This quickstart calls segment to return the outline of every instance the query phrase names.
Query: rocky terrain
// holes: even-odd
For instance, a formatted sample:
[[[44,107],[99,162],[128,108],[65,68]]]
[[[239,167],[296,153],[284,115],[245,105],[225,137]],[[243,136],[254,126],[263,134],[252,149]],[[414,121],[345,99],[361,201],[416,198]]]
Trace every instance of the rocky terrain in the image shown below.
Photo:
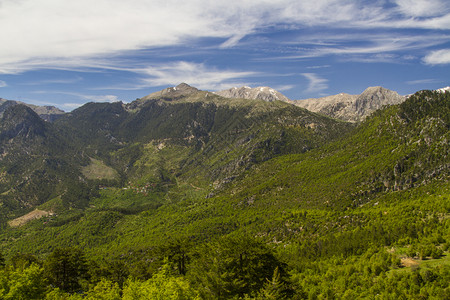
[[[401,104],[407,98],[400,95],[396,92],[378,86],[376,87],[369,87],[364,92],[359,95],[351,95],[343,93],[336,95],[320,98],[292,101],[296,105],[305,108],[311,111],[323,114],[333,118],[335,118],[351,122],[359,122],[363,120],[373,112],[387,105]]]
[[[244,86],[239,88],[235,87],[229,89],[216,92],[216,94],[226,98],[231,98],[254,99],[259,99],[267,101],[278,101],[276,100],[288,102],[291,100],[276,90],[269,87],[259,87],[253,88],[246,86]]]
[[[359,122],[363,120],[372,113],[386,105],[390,105],[402,103],[406,98],[393,91],[380,87],[369,87],[364,92],[359,95],[352,95],[344,93],[320,98],[313,98],[302,100],[291,100],[281,93],[269,87],[259,87],[253,88],[246,86],[240,88],[234,87],[230,89],[217,92],[215,94],[228,98],[257,99],[268,101],[284,101],[306,109],[313,112],[319,113],[337,119],[349,122]],[[169,88],[159,93],[173,93],[177,91],[176,88]],[[153,94],[149,96],[160,96],[160,94]]]

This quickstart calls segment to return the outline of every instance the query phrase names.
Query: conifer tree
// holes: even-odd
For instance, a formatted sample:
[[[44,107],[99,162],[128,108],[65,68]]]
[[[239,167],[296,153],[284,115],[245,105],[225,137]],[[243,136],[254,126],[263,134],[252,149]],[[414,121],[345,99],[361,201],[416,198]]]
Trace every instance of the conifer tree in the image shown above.
[[[80,280],[87,276],[87,266],[84,254],[79,248],[57,248],[50,255],[45,262],[44,266],[47,277],[52,284],[64,291],[69,292],[74,292],[81,288]]]
[[[1,252],[0,253],[0,268],[5,266],[5,260]]]
[[[278,267],[275,268],[275,269],[271,280],[267,279],[267,281],[259,292],[258,299],[279,300],[287,298],[284,296],[285,285],[281,280],[280,272]]]

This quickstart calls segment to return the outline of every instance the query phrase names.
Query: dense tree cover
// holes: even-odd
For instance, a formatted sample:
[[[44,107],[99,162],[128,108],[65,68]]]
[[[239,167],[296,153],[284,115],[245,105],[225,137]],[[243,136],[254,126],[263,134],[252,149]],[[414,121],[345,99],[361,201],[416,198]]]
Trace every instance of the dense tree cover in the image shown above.
[[[87,278],[87,268],[84,254],[80,249],[74,248],[57,248],[49,255],[45,262],[45,270],[50,283],[64,291],[71,292],[75,292],[80,289],[82,280]]]
[[[450,296],[450,266],[447,262],[409,269],[399,268],[400,261],[396,254],[387,252],[385,248],[372,247],[360,255],[354,255],[347,257],[335,256],[313,260],[300,257],[293,267],[280,262],[283,256],[292,254],[292,248],[280,256],[261,242],[247,238],[225,238],[197,248],[192,253],[192,261],[189,265],[187,275],[179,275],[176,269],[167,260],[163,261],[148,279],[140,279],[129,276],[123,282],[107,271],[100,276],[92,276],[99,273],[99,266],[92,262],[72,261],[70,267],[60,265],[65,271],[54,268],[55,259],[64,252],[73,252],[82,255],[78,249],[57,249],[43,262],[32,263],[24,267],[9,265],[0,270],[0,299],[169,299],[304,299],[332,298],[341,299],[350,299],[363,298],[378,294],[382,299],[391,298],[416,299],[420,298],[445,299]],[[64,284],[62,274],[74,273],[73,278],[67,278],[68,282]],[[232,242],[237,242],[237,248],[230,247]],[[56,283],[55,278],[60,278],[61,282]]]
[[[46,207],[71,207],[18,228],[4,228],[0,235],[0,249],[6,256],[6,265],[2,268],[0,255],[0,299],[35,298],[44,299],[358,299],[445,299],[450,297],[450,217],[450,197],[448,181],[449,93],[420,92],[402,105],[390,107],[378,112],[341,139],[305,153],[282,155],[269,159],[264,153],[282,149],[283,143],[265,139],[253,144],[253,166],[245,165],[245,170],[231,179],[218,177],[221,183],[209,182],[196,173],[204,166],[237,164],[244,155],[229,136],[251,126],[238,118],[226,121],[229,111],[216,121],[228,123],[232,130],[225,130],[223,139],[205,142],[203,154],[210,160],[203,165],[180,144],[139,143],[128,149],[114,150],[110,157],[118,162],[125,156],[127,163],[121,167],[134,168],[122,185],[107,185],[95,194],[75,185],[73,195],[51,200]],[[193,114],[197,106],[185,105],[186,113]],[[224,152],[213,152],[213,147],[221,147]],[[209,119],[206,112],[202,117],[206,125]],[[202,137],[204,127],[194,132]],[[246,143],[244,133],[239,143]]]

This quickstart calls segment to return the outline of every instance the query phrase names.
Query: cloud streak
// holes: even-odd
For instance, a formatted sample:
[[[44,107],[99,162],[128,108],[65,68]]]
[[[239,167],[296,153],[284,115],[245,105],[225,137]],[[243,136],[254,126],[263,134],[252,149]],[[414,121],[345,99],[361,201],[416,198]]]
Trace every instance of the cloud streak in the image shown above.
[[[125,90],[130,89],[139,89],[151,87],[170,86],[176,86],[183,81],[200,89],[209,90],[219,90],[227,88],[231,86],[239,86],[249,84],[245,78],[252,76],[258,76],[260,73],[248,71],[238,71],[223,69],[219,69],[200,63],[181,61],[162,64],[156,64],[142,68],[128,68],[127,71],[136,73],[140,78],[137,84],[126,85],[104,88],[107,89],[121,89]]]
[[[399,11],[403,14],[407,16],[416,17],[430,17],[441,16],[449,12],[448,5],[440,0],[397,0],[395,1]]]
[[[328,83],[327,85],[328,80],[320,77],[317,74],[313,73],[302,73],[301,75],[305,77],[309,81],[308,86],[306,90],[307,93],[315,93],[320,92],[327,89],[328,87]]]
[[[312,35],[302,36],[295,40],[288,41],[288,44],[305,45],[304,47],[299,47],[290,54],[276,57],[279,60],[303,59],[329,56],[336,56],[345,58],[348,62],[352,60],[362,62],[395,62],[394,58],[399,62],[400,55],[394,55],[393,53],[408,51],[417,51],[442,44],[445,41],[450,39],[449,35],[442,34],[414,35],[399,35],[395,33],[390,33],[382,34],[370,33],[340,34],[332,34],[328,33],[318,36]],[[401,56],[407,60],[412,56]]]
[[[438,0],[396,0],[389,10],[382,6],[382,1],[324,0],[309,1],[287,0],[230,0],[225,2],[205,0],[180,1],[176,0],[132,0],[128,1],[110,0],[58,0],[2,0],[0,10],[0,41],[8,41],[8,47],[0,47],[0,73],[12,74],[42,68],[70,68],[88,67],[91,62],[103,56],[115,57],[130,51],[160,47],[191,44],[203,38],[218,38],[217,49],[235,47],[246,37],[279,26],[289,26],[293,28],[304,28],[314,26],[340,28],[366,29],[389,28],[425,28],[450,29],[450,12],[446,2]],[[329,55],[331,53],[342,55],[358,52],[394,51],[412,45],[401,41],[390,44],[386,41],[382,41],[378,44],[357,48],[327,48],[315,50],[313,54]]]

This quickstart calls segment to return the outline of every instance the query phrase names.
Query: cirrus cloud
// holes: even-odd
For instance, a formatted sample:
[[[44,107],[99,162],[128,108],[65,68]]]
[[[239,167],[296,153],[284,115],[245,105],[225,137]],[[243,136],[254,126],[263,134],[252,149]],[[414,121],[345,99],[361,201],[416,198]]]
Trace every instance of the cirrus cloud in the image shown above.
[[[305,77],[309,81],[308,86],[306,90],[307,93],[313,93],[320,92],[327,89],[328,87],[328,83],[327,85],[328,80],[320,77],[316,74],[314,73],[302,73],[301,75]]]
[[[110,0],[20,0],[1,0],[0,5],[0,41],[8,41],[7,47],[0,47],[0,73],[16,73],[39,68],[74,68],[87,65],[93,60],[106,55],[112,57],[136,50],[188,44],[203,38],[218,38],[217,49],[237,46],[246,36],[279,26],[288,26],[292,28],[301,28],[315,26],[341,28],[450,28],[450,12],[443,0],[396,0],[393,8],[386,8],[381,1],[325,0],[308,1],[288,0],[231,0],[227,1],[195,0],[188,1],[168,0],[132,0],[128,1]],[[402,13],[403,18],[398,18],[398,10]]]
[[[138,69],[133,71],[140,73],[142,77],[141,82],[136,88],[162,86],[170,85],[175,86],[182,82],[185,82],[198,88],[208,90],[219,90],[227,88],[231,86],[239,86],[249,84],[242,79],[251,76],[257,76],[258,72],[242,71],[238,71],[218,69],[206,65],[202,63],[195,63],[182,61],[172,63],[150,66],[143,69]]]

